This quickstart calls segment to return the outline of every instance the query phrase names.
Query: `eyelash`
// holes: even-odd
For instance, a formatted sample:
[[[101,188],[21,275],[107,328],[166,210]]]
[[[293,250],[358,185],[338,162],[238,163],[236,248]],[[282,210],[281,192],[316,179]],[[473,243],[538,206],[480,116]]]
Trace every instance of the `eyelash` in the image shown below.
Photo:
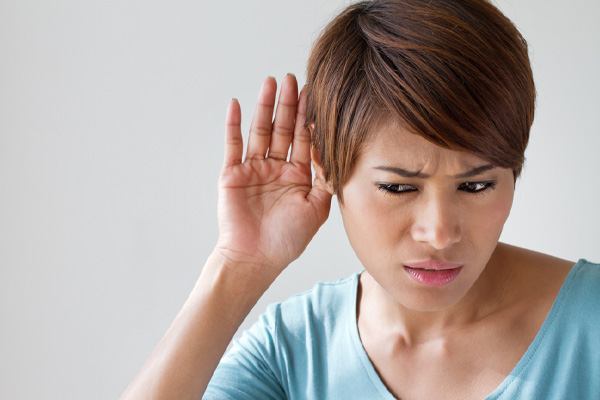
[[[494,190],[496,183],[493,181],[485,181],[481,182],[466,182],[462,183],[458,186],[458,190],[460,190],[470,194],[481,194],[488,190]],[[384,194],[399,195],[416,191],[418,190],[414,187],[406,184],[395,184],[380,183],[378,186],[378,190],[384,191]],[[475,188],[471,187],[475,185]]]

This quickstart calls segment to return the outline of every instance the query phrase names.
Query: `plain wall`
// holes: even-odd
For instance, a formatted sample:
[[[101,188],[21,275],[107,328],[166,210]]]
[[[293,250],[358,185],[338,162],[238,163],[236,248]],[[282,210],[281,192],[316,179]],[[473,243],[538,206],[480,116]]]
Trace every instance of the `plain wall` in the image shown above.
[[[3,0],[0,4],[0,366],[0,399],[112,399],[120,394],[158,342],[183,304],[216,240],[216,183],[222,155],[223,120],[229,99],[237,96],[243,107],[243,129],[247,132],[259,86],[268,74],[280,79],[288,72],[295,72],[302,85],[308,52],[319,29],[347,2],[315,0],[294,1],[270,0],[214,2],[189,1],[83,0]],[[600,261],[599,234],[600,218],[598,150],[600,146],[598,124],[600,105],[600,3],[596,0],[518,0],[497,2],[501,9],[514,21],[529,42],[539,96],[526,167],[517,188],[513,211],[501,240],[572,260],[583,258]],[[269,304],[311,287],[315,281],[342,278],[361,268],[345,236],[336,204],[329,219],[302,257],[283,273],[245,321],[244,328]]]

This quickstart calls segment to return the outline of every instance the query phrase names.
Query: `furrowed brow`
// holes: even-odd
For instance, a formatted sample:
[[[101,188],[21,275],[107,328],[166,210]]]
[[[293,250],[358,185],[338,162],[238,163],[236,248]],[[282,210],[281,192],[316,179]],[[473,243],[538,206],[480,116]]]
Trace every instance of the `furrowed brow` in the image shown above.
[[[482,173],[493,169],[497,167],[491,164],[487,164],[479,167],[473,168],[473,169],[461,174],[455,175],[455,178],[463,179],[466,178],[470,178],[478,175]]]
[[[426,178],[430,176],[425,174],[424,174],[420,171],[410,171],[402,168],[386,166],[376,166],[378,167],[374,167],[374,169],[386,171],[394,173],[406,178]]]
[[[385,166],[378,166],[373,168],[376,169],[391,172],[406,178],[427,178],[430,176],[419,171],[412,171],[405,169],[397,167]],[[464,179],[473,177],[478,175],[482,173],[497,168],[491,164],[481,166],[477,167],[463,173],[456,175],[455,174],[455,178]]]

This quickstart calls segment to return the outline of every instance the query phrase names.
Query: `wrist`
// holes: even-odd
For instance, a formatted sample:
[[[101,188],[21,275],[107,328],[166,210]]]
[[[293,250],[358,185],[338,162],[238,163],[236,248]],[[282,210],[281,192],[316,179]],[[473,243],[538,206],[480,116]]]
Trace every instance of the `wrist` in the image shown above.
[[[209,258],[216,265],[234,275],[238,275],[244,280],[248,279],[260,282],[268,282],[269,286],[288,265],[282,260],[274,260],[261,253],[257,255],[248,254],[237,251],[231,250],[228,247],[217,244]]]
[[[233,256],[223,249],[215,248],[207,260],[196,286],[202,286],[201,291],[209,290],[237,297],[241,302],[254,304],[270,286],[278,274],[274,269],[256,260],[237,257]]]

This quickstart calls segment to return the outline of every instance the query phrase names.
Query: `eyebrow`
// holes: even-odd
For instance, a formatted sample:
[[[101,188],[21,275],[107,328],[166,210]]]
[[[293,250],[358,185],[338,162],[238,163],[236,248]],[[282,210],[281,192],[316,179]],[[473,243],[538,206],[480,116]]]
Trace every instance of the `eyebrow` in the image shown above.
[[[427,178],[430,176],[421,172],[423,171],[412,171],[405,169],[397,167],[385,166],[375,166],[374,169],[386,171],[394,173],[406,178]],[[482,173],[497,168],[491,164],[487,164],[482,166],[476,167],[470,170],[460,174],[453,176],[456,178],[464,179],[476,176]]]

